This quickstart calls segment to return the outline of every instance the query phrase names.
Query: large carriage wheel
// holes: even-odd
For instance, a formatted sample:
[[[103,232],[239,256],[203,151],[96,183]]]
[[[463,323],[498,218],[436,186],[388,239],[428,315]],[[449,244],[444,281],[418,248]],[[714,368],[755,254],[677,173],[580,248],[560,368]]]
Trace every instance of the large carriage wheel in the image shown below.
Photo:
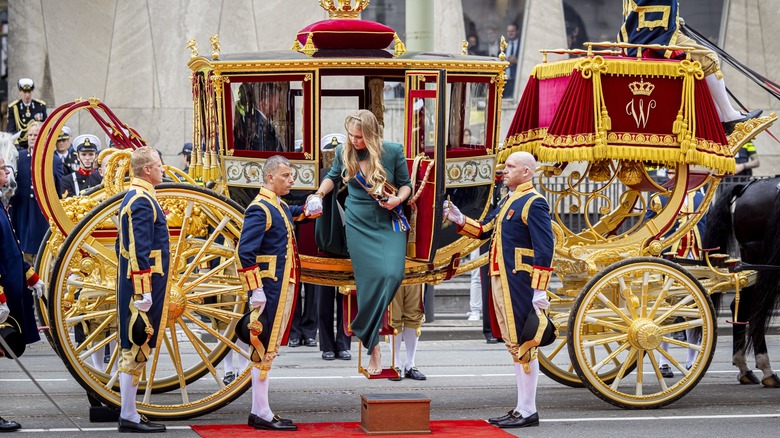
[[[245,309],[245,298],[237,276],[234,253],[243,220],[243,210],[231,200],[200,187],[184,184],[161,184],[155,192],[166,214],[171,235],[171,269],[167,327],[159,329],[162,342],[159,349],[154,350],[139,386],[138,411],[152,418],[189,418],[207,413],[224,406],[241,395],[249,383],[249,373],[246,369],[230,384],[225,386],[216,366],[231,349],[248,358],[247,352],[235,344],[234,326]],[[120,398],[116,368],[118,349],[114,347],[108,364],[93,365],[92,356],[96,351],[102,359],[104,347],[117,341],[116,284],[117,260],[114,247],[117,235],[118,210],[124,195],[118,194],[102,203],[79,223],[64,242],[51,275],[49,310],[51,331],[57,351],[74,378],[88,391],[108,405],[120,406]],[[80,343],[75,341],[77,325],[84,334]]]
[[[540,348],[538,352],[538,357],[541,371],[547,376],[558,383],[577,388],[584,387],[582,381],[574,368],[573,362],[570,358],[568,349],[569,335],[568,321],[572,302],[567,300],[558,303],[554,301],[550,309],[550,315],[558,329],[558,336],[554,343],[548,346]],[[621,364],[611,363],[599,371],[599,376],[603,381],[611,383],[619,371]],[[592,356],[605,355],[619,347],[618,343],[614,342],[591,347],[590,353]],[[636,366],[632,364],[629,368],[629,373]]]
[[[716,341],[716,327],[712,303],[699,281],[677,264],[658,258],[644,257],[625,260],[611,265],[590,280],[576,301],[569,320],[569,353],[577,373],[588,388],[599,397],[616,406],[633,409],[656,408],[670,404],[682,397],[693,388],[703,376],[711,362]],[[701,343],[673,339],[673,334],[687,328],[701,328]],[[662,378],[658,360],[663,354],[671,364],[674,378]],[[604,367],[618,365],[620,369],[611,383],[601,378],[599,374]],[[594,347],[611,343],[619,346],[607,354],[592,355]],[[698,353],[689,370],[686,365],[689,350]],[[662,348],[662,342],[669,342],[668,352]],[[630,371],[632,363],[636,365],[635,373]]]

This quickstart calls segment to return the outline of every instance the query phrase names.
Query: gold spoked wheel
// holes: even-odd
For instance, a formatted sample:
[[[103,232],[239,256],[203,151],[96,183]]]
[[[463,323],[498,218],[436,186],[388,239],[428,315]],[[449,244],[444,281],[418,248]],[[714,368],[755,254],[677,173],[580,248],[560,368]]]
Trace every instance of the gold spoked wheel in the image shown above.
[[[554,299],[551,302],[550,315],[558,330],[558,336],[553,344],[539,349],[538,356],[541,371],[552,380],[565,385],[579,388],[584,386],[574,367],[573,362],[570,358],[568,346],[569,338],[569,329],[568,324],[570,312],[573,303],[573,299],[566,300]],[[620,369],[621,363],[613,362],[599,370],[599,378],[610,384]],[[589,353],[593,357],[600,355],[607,355],[619,347],[618,343],[614,342],[591,347]],[[630,365],[629,372],[634,369],[634,365]]]
[[[699,281],[675,263],[657,258],[645,257],[629,259],[613,264],[590,280],[576,302],[569,319],[569,353],[577,373],[587,388],[602,399],[616,406],[632,409],[658,408],[673,403],[695,387],[708,368],[714,353],[717,326],[714,319],[712,303]],[[599,375],[605,367],[616,367],[618,371],[610,383]],[[663,377],[661,363],[668,363],[673,377]],[[686,340],[678,340],[674,334],[687,329],[697,329],[688,331]],[[594,354],[594,347],[614,345],[611,351],[601,350],[599,354]]]
[[[236,271],[234,251],[243,221],[243,209],[232,201],[211,191],[189,184],[161,184],[155,192],[166,214],[171,236],[171,271],[167,326],[158,330],[162,338],[160,348],[154,350],[139,386],[138,411],[152,418],[190,418],[210,412],[224,406],[242,394],[249,382],[249,370],[242,370],[237,378],[226,387],[216,366],[230,351],[248,358],[246,347],[237,345],[233,328],[245,309],[245,299]],[[86,390],[108,405],[120,406],[120,398],[116,367],[118,361],[116,303],[116,286],[117,258],[115,253],[118,213],[124,194],[118,194],[104,202],[80,221],[63,244],[50,277],[48,312],[52,336],[58,353],[73,376]],[[106,347],[110,349],[108,364],[103,360]]]

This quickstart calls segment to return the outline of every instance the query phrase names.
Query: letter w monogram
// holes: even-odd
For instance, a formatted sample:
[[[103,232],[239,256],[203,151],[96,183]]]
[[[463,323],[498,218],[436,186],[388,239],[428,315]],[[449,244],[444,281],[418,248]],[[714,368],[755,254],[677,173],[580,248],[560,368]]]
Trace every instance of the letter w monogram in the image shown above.
[[[646,108],[644,105],[644,101],[640,98],[638,107],[639,111],[637,112],[634,104],[635,102],[633,98],[626,106],[626,113],[634,118],[637,128],[645,128],[650,116],[650,110],[656,107],[656,100],[650,100]]]

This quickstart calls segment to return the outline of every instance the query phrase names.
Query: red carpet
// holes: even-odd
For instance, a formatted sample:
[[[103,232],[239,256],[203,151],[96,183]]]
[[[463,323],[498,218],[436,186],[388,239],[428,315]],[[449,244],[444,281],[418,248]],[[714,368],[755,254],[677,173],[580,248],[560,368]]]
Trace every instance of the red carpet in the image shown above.
[[[359,422],[345,422],[343,423],[298,423],[299,429],[295,432],[276,432],[261,430],[256,430],[246,425],[192,425],[192,429],[202,437],[207,438],[222,438],[228,436],[232,438],[258,437],[260,433],[264,437],[282,437],[291,438],[295,436],[316,437],[371,437],[361,430]],[[513,436],[483,420],[438,420],[430,422],[431,428],[431,434],[426,436],[461,438],[466,437],[483,437],[488,438]],[[392,434],[394,435],[378,435],[385,438],[420,437],[425,435]]]

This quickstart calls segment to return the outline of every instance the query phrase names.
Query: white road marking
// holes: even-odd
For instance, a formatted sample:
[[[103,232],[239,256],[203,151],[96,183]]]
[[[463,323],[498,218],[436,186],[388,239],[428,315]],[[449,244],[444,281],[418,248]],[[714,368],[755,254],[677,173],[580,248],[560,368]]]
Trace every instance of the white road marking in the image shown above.
[[[58,378],[39,378],[35,381],[42,382],[65,382],[70,380],[72,379]],[[12,378],[8,379],[0,379],[0,382],[29,382],[32,381],[28,378],[25,378],[15,379]]]

